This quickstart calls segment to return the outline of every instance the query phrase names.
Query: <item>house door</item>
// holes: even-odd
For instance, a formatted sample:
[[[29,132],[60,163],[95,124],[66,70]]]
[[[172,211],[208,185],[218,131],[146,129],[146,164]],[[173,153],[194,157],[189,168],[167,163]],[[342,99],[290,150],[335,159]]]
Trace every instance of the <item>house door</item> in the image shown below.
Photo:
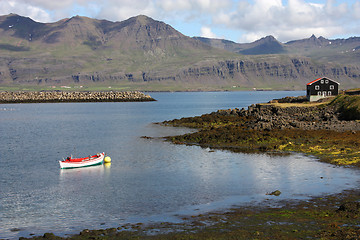
[[[326,97],[327,92],[325,91],[323,91],[322,96],[325,97]]]

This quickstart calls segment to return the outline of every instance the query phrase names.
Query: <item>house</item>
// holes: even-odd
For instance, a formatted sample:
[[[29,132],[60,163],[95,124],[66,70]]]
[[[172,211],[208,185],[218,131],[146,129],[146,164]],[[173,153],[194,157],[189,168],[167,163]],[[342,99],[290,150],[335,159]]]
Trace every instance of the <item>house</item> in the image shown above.
[[[322,77],[308,83],[307,84],[307,99],[310,101],[316,101],[322,98],[328,97],[330,96],[334,96],[338,95],[339,87],[339,83],[326,77]]]

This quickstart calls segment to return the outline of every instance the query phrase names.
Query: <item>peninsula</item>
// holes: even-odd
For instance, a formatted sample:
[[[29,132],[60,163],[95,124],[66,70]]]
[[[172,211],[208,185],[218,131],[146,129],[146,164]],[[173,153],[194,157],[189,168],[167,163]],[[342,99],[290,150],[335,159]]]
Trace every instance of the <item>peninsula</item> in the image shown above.
[[[311,103],[306,101],[305,97],[292,98],[288,97],[267,103],[252,105],[245,109],[234,109],[222,110],[196,117],[177,119],[161,123],[165,125],[196,128],[200,130],[186,135],[167,137],[171,142],[185,144],[194,144],[206,147],[217,148],[224,148],[240,152],[262,152],[273,153],[300,152],[317,156],[322,161],[340,165],[353,165],[360,166],[359,148],[360,140],[360,96],[343,94],[335,98],[329,98],[320,102]]]

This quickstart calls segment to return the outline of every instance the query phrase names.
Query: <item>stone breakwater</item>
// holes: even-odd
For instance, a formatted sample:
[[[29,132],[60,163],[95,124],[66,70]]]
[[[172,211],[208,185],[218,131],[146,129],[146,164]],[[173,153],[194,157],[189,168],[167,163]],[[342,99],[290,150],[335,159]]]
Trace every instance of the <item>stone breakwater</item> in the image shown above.
[[[37,103],[60,102],[123,102],[146,101],[157,101],[150,96],[138,91],[107,91],[101,92],[83,91],[79,92],[53,91],[40,91],[36,92],[32,91],[18,91],[16,92],[4,91],[0,93],[0,103]]]

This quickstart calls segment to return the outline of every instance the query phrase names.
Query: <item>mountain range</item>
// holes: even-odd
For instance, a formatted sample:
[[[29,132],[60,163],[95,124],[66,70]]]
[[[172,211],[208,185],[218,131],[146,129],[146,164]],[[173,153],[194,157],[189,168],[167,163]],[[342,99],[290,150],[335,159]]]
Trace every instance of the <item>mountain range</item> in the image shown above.
[[[268,36],[251,43],[237,43],[227,40],[185,36],[166,23],[141,15],[119,22],[114,22],[77,16],[52,23],[39,23],[29,18],[13,14],[0,16],[0,87],[27,86],[42,88],[65,85],[76,87],[83,86],[90,88],[109,87],[121,89],[151,90],[155,91],[168,90],[232,90],[259,89],[284,90],[305,89],[305,84],[319,77],[326,76],[340,82],[342,88],[358,87],[360,79],[360,38],[356,37],[331,40],[320,37],[311,36],[311,38],[281,43],[272,36]]]

